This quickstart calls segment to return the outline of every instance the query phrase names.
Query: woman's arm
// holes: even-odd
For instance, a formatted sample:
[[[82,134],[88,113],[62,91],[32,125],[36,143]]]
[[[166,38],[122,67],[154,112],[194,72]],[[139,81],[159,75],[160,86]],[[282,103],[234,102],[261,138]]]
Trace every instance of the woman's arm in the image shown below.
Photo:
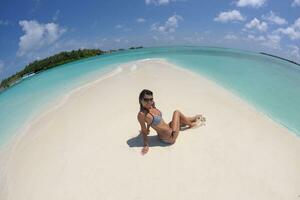
[[[147,134],[142,134],[143,138],[143,142],[144,146],[149,146],[148,139],[148,138]]]
[[[148,142],[148,138],[147,136],[149,132],[149,128],[148,125],[146,129],[145,120],[143,114],[139,113],[137,117],[141,127],[141,134],[142,132],[144,146],[148,146],[149,145]]]
[[[142,154],[143,155],[147,153],[149,149],[148,138],[147,136],[149,132],[149,127],[148,125],[146,129],[145,122],[145,118],[143,114],[141,113],[139,113],[137,119],[138,117],[138,120],[141,126],[141,134],[142,132],[144,146],[141,152]]]
[[[150,127],[147,123],[147,135],[149,135],[150,129],[149,131]]]

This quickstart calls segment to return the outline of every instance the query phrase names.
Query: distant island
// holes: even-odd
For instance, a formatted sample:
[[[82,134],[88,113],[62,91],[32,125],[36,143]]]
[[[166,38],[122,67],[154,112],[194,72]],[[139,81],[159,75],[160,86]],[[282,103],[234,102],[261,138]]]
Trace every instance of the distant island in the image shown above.
[[[24,69],[5,79],[1,81],[0,87],[0,91],[2,91],[23,80],[29,77],[41,72],[58,66],[64,64],[81,59],[99,55],[104,54],[108,54],[114,52],[125,50],[126,49],[111,50],[105,51],[98,49],[77,49],[79,50],[65,51],[64,51],[54,55],[41,60],[36,60],[33,62],[27,65]],[[130,47],[129,50],[143,48],[143,46],[139,46],[137,47]]]
[[[283,58],[278,56],[266,53],[262,52],[258,52],[261,54],[273,57],[286,61],[297,65],[300,66],[300,64],[294,61]]]

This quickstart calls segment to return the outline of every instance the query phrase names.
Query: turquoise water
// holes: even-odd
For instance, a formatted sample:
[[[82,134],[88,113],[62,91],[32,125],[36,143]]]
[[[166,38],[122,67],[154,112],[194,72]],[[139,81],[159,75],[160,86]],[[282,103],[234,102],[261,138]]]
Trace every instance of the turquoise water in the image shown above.
[[[151,58],[164,58],[183,67],[205,76],[233,92],[254,106],[260,111],[267,115],[274,120],[284,125],[300,137],[300,67],[291,63],[275,58],[256,53],[232,49],[205,47],[191,47],[181,46],[179,47],[163,47],[147,48],[117,52],[112,54],[98,56],[74,62],[60,66],[30,77],[24,80],[0,94],[0,145],[4,143],[20,129],[24,124],[44,110],[54,101],[62,97],[70,91],[75,88],[97,78],[102,74],[113,70],[121,63],[142,59]]]

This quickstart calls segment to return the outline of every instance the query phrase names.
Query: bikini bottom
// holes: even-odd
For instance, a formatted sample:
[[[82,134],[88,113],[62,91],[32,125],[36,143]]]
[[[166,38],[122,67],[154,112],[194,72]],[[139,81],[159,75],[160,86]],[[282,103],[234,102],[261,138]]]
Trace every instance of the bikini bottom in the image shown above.
[[[159,139],[165,143],[169,144],[173,144],[170,142],[166,140],[168,139],[161,139],[161,138]],[[173,136],[173,135],[175,131],[173,131],[172,130],[171,135],[169,139],[172,140]]]

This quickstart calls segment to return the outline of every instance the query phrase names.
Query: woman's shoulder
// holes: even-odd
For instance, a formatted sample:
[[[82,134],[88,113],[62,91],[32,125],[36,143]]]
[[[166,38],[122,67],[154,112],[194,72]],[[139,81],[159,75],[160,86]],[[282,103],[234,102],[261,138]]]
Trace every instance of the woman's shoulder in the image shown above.
[[[140,116],[146,116],[146,115],[145,111],[140,110],[137,115]]]
[[[159,109],[155,107],[155,109],[159,111],[161,113],[160,109]]]

